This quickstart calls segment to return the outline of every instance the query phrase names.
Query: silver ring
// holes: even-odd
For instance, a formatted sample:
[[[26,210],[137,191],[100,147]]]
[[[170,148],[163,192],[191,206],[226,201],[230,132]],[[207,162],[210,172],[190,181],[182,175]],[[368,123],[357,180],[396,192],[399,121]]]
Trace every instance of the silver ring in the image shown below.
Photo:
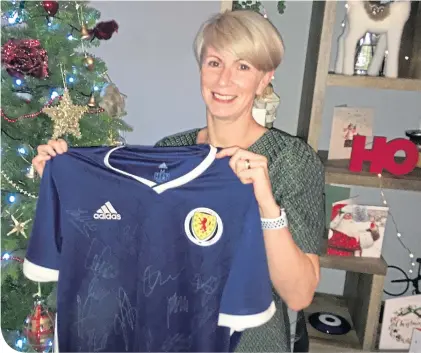
[[[251,168],[250,164],[250,160],[248,159],[245,160],[245,165],[246,169],[250,169]]]

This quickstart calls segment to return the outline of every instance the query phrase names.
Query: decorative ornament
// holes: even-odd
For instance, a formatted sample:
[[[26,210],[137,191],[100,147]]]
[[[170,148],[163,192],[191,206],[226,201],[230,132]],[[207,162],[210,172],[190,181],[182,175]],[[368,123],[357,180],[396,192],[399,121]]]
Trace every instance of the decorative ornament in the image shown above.
[[[58,11],[59,5],[60,4],[56,1],[42,1],[42,5],[45,10],[49,16],[55,16]]]
[[[390,7],[385,4],[380,3],[382,2],[374,1],[368,1],[364,2],[364,7],[368,16],[372,19],[382,20],[390,15]]]
[[[35,173],[35,169],[33,165],[31,164],[26,174],[26,177],[30,179],[34,179],[36,175]]]
[[[123,116],[125,113],[125,100],[123,96],[116,86],[116,85],[112,83],[107,83],[103,88],[100,95],[101,99],[99,106],[105,110],[109,116],[114,118]]]
[[[384,60],[387,49],[387,65],[385,66],[384,75],[389,78],[397,78],[399,69],[399,56],[400,42],[405,25],[409,18],[411,11],[411,1],[395,1],[380,5],[379,1],[349,1],[348,3],[351,8],[347,11],[344,31],[340,36],[338,40],[339,44],[334,73],[352,76],[354,75],[354,67],[357,42],[362,36],[360,35],[368,32],[380,35],[372,58],[367,70],[368,76],[378,76]]]
[[[118,31],[119,26],[115,20],[110,20],[112,21],[100,22],[92,29],[88,30],[89,36],[90,37],[92,37],[91,41],[96,38],[100,40],[107,40],[111,38],[113,33]]]
[[[7,234],[8,236],[14,233],[16,233],[16,235],[20,235],[21,234],[26,238],[27,238],[27,234],[26,236],[25,231],[27,224],[32,220],[30,219],[23,222],[18,221],[12,214],[11,216],[12,220],[14,224],[14,226],[11,231],[10,230]]]
[[[286,8],[285,1],[286,0],[280,0],[282,1],[278,1],[277,5],[277,9],[279,14],[283,14],[284,13]]]
[[[2,62],[7,72],[13,77],[23,79],[25,75],[32,76],[41,79],[48,77],[48,56],[46,50],[41,47],[39,41],[35,39],[11,39],[2,46],[1,54]]]
[[[20,120],[27,119],[31,119],[36,117],[42,113],[42,109],[35,113],[25,114],[19,117],[15,118],[9,118],[3,110],[4,109],[0,109],[1,116],[8,122],[11,123],[15,123]],[[52,104],[53,101],[57,98],[57,99],[61,99],[61,96],[57,96],[50,99],[44,106],[45,107],[46,107]]]
[[[274,91],[273,86],[270,82],[260,96],[256,96],[254,103],[252,114],[254,119],[261,125],[269,128],[273,126],[273,123],[276,118],[276,110],[280,103],[280,99],[278,95]]]
[[[91,36],[91,35],[87,28],[86,28],[85,24],[82,24],[80,32],[81,34],[81,39],[84,39],[85,40],[90,38]]]
[[[1,174],[5,181],[15,188],[19,193],[24,195],[33,199],[37,199],[37,195],[32,194],[27,191],[23,189],[17,184],[2,170],[0,170],[0,174]]]
[[[15,95],[21,99],[26,103],[28,104],[32,101],[32,97],[33,97],[31,93],[25,92],[16,92]]]
[[[96,107],[96,103],[94,93],[91,93],[91,95],[87,104],[87,106],[91,108],[95,108]]]
[[[25,256],[25,252],[20,251],[22,250],[17,250],[15,251],[9,252],[3,253],[3,254],[0,259],[1,263],[1,268],[4,268],[13,261],[23,264]]]
[[[24,333],[33,349],[34,349],[38,352],[45,352],[52,348],[53,344],[54,332],[54,314],[49,311],[49,310],[41,299],[37,299],[34,304],[33,310],[27,317],[25,321],[24,328]]]
[[[41,110],[49,116],[52,120],[54,124],[54,131],[51,139],[56,139],[65,134],[69,133],[73,135],[77,138],[81,138],[81,134],[79,125],[79,121],[82,117],[84,113],[88,112],[88,106],[73,105],[69,92],[67,88],[65,88],[62,98],[58,106],[52,107],[46,107]]]
[[[94,61],[93,57],[89,56],[86,56],[84,60],[84,64],[87,69],[91,71],[94,69]]]

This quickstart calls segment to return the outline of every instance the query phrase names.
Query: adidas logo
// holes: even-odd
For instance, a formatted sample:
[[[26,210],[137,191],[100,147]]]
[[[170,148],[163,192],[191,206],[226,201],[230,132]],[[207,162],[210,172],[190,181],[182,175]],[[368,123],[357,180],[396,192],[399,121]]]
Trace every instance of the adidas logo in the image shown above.
[[[114,208],[111,204],[110,202],[106,202],[101,208],[97,210],[95,214],[93,216],[94,219],[109,220],[121,220],[121,216]]]
[[[167,169],[168,168],[165,162],[159,165],[159,169]]]

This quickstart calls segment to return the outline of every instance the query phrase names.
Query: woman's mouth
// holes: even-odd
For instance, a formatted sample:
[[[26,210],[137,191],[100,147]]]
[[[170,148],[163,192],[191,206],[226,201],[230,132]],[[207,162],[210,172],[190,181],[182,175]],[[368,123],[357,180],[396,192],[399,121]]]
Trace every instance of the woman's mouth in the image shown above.
[[[237,96],[228,95],[224,95],[213,92],[212,95],[215,100],[219,102],[225,103],[229,103],[233,101],[236,97]]]

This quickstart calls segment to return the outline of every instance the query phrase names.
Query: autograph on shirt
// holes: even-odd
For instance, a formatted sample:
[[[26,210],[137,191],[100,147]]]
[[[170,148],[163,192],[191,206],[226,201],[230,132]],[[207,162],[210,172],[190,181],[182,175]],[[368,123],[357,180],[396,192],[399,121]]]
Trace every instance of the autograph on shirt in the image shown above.
[[[168,298],[167,303],[167,328],[170,328],[170,318],[172,314],[182,313],[183,312],[188,313],[189,309],[189,302],[186,296],[180,296],[176,294],[178,293],[174,293],[171,297]]]
[[[92,310],[92,306],[95,304],[99,305],[104,298],[110,293],[99,285],[99,279],[96,277],[94,277],[89,284],[87,297],[83,302],[81,297],[78,293],[77,298],[77,308],[78,306],[77,315],[78,320],[76,321],[78,336],[82,339],[85,332],[85,325],[86,321],[95,317],[95,310]],[[95,336],[95,333],[91,331],[91,336]]]
[[[95,276],[99,276],[106,279],[115,278],[117,277],[118,273],[117,267],[112,265],[112,261],[113,259],[110,247],[102,245],[97,239],[93,239],[86,258],[85,265],[85,269],[92,270]]]
[[[86,237],[91,238],[91,233],[96,231],[97,229],[97,225],[88,211],[80,210],[82,209],[78,209],[76,210],[66,210],[66,214],[70,215],[70,220],[71,222],[80,233],[85,235]]]
[[[171,281],[175,281],[181,274],[183,270],[181,270],[178,274],[174,275],[169,275],[165,278],[162,274],[160,270],[153,270],[151,265],[145,269],[143,277],[143,292],[146,297],[148,297],[153,294],[154,291],[157,286],[162,286]]]
[[[119,330],[122,335],[125,343],[126,352],[129,350],[129,344],[128,329],[134,330],[135,326],[137,313],[135,308],[132,307],[129,299],[124,289],[120,287],[118,293],[118,298],[119,311],[116,315],[114,321],[114,330],[117,335]]]

